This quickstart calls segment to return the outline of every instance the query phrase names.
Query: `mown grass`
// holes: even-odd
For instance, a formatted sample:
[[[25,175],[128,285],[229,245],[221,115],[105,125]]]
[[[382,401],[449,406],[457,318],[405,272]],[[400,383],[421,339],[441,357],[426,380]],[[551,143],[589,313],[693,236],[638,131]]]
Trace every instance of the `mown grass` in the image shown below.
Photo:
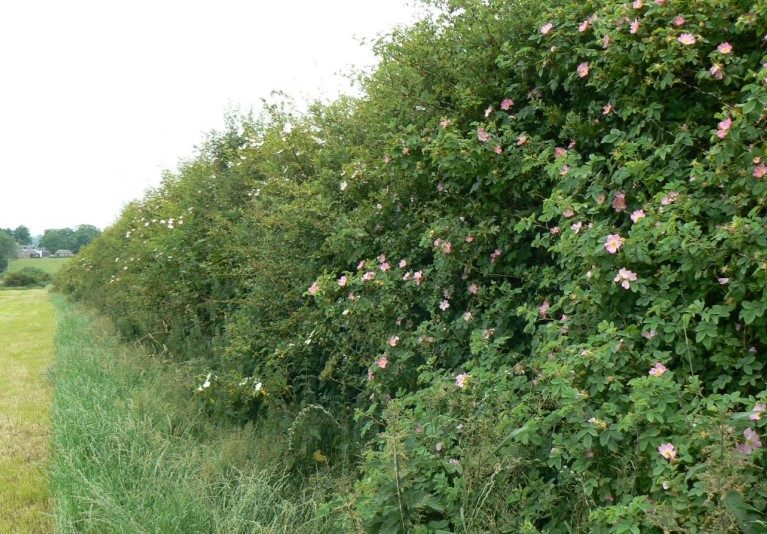
[[[66,263],[72,259],[70,258],[28,258],[24,259],[17,259],[9,261],[8,272],[13,272],[18,271],[26,267],[34,267],[50,274],[55,275],[61,268]]]
[[[55,300],[60,316],[56,342],[52,483],[55,500],[55,525],[58,532],[175,533],[211,532],[220,533],[257,532],[328,532],[332,530],[317,514],[318,503],[324,499],[321,489],[299,491],[280,472],[280,467],[268,465],[279,442],[270,443],[267,436],[254,429],[216,425],[200,414],[190,394],[187,375],[181,367],[164,362],[145,351],[119,342],[110,324],[83,311],[59,297]]]
[[[50,417],[49,407],[51,395],[46,371],[53,358],[53,338],[55,327],[55,311],[44,288],[23,291],[11,290],[0,292],[0,532],[19,532],[28,533],[47,532],[51,530],[50,502],[45,473],[47,467]]]

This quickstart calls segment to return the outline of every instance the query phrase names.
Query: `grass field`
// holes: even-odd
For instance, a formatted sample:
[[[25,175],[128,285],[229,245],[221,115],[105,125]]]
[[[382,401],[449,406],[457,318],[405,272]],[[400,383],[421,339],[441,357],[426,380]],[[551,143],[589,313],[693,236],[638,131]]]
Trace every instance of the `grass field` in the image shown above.
[[[324,520],[316,515],[318,502],[326,499],[326,490],[297,490],[281,474],[282,466],[268,467],[269,452],[285,444],[262,438],[256,428],[214,424],[199,412],[190,392],[189,370],[163,361],[138,348],[120,343],[110,323],[89,315],[63,299],[54,299],[60,315],[56,341],[53,447],[51,478],[57,532],[175,533],[302,532],[331,532]]]
[[[11,272],[18,271],[25,267],[34,267],[42,270],[50,274],[55,275],[65,263],[71,260],[71,258],[31,258],[29,259],[21,259],[11,260],[9,264],[8,271]]]
[[[13,290],[0,292],[0,533],[20,532],[27,533],[50,532],[52,528],[49,498],[45,473],[48,463],[50,390],[46,370],[53,358],[53,339],[55,324],[55,312],[47,292],[41,288],[23,291]]]

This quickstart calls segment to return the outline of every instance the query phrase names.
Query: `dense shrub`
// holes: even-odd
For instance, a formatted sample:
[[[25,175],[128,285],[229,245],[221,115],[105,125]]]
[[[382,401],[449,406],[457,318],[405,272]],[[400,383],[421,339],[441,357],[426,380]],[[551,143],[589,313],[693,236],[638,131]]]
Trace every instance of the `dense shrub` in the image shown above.
[[[7,273],[2,277],[2,284],[8,287],[43,287],[50,283],[53,279],[52,275],[40,269],[32,267],[24,267],[21,270]]]
[[[284,416],[291,443],[287,464],[298,474],[325,464],[341,473],[358,468],[358,484],[327,505],[344,529],[531,532],[606,531],[758,531],[764,528],[767,488],[763,448],[767,327],[767,233],[764,110],[767,102],[766,3],[726,0],[547,3],[465,0],[435,3],[436,15],[377,43],[381,64],[363,79],[364,97],[314,105],[300,115],[286,103],[273,105],[263,117],[237,119],[146,198],[127,207],[119,221],[66,268],[57,286],[111,314],[125,335],[150,341],[179,358],[200,360],[200,374],[190,387],[211,413],[243,420]]]

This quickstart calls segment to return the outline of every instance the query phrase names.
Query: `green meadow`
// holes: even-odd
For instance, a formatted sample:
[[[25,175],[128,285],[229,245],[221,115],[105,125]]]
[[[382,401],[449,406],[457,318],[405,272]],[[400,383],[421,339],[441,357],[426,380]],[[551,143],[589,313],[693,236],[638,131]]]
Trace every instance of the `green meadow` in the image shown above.
[[[13,272],[18,271],[26,267],[33,267],[44,271],[50,274],[54,275],[72,258],[28,258],[26,259],[21,259],[11,260],[9,264],[8,272]]]
[[[47,532],[51,530],[50,500],[46,477],[49,453],[49,435],[51,390],[47,372],[53,358],[53,337],[55,326],[55,311],[45,289],[0,291],[0,532]]]

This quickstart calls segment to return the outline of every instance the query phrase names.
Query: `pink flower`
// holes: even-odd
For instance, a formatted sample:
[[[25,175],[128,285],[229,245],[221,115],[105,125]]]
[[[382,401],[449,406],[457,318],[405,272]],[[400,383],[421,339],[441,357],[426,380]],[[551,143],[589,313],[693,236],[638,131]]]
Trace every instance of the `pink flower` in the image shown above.
[[[617,212],[623,212],[626,208],[625,193],[621,192],[617,192],[614,196],[612,203],[613,209]]]
[[[470,377],[471,376],[467,373],[461,373],[455,377],[455,385],[460,388],[464,388],[466,384]]]
[[[552,235],[556,235],[560,233],[560,231],[561,231],[559,226],[554,226],[549,230]]]
[[[671,191],[665,196],[660,201],[661,205],[665,206],[669,205],[673,203],[677,200],[678,196],[678,192]]]
[[[442,311],[446,311],[450,306],[450,304],[448,300],[444,300],[444,299],[440,301],[439,307]]]
[[[433,245],[436,247],[440,247],[442,243],[442,239],[440,238],[438,238],[433,241]]]
[[[485,110],[484,114],[485,118],[489,117],[489,115],[493,112],[493,108],[494,107],[490,106]]]
[[[365,265],[365,261],[363,260],[362,260],[358,263],[357,268],[357,270],[361,270],[364,269]]]
[[[352,301],[352,302],[357,300],[358,298],[358,297],[354,292],[350,292],[348,296],[348,300]]]
[[[656,362],[654,366],[650,369],[648,374],[652,376],[658,377],[664,374],[667,370],[667,368],[661,363],[660,362]]]
[[[677,456],[677,452],[673,444],[669,443],[664,443],[659,446],[658,449],[659,454],[664,458],[670,461],[674,461]]]
[[[548,312],[550,308],[550,304],[548,300],[546,300],[540,305],[539,310],[539,312],[542,317],[546,318]]]
[[[473,317],[471,312],[467,311],[462,315],[463,320],[466,322],[467,322],[471,321]]]
[[[436,186],[437,191],[440,192],[444,192],[445,188],[444,182],[440,181],[439,181]]]
[[[726,277],[721,277],[717,279],[719,284],[721,285],[725,285],[728,284],[730,279]]]
[[[467,235],[465,239],[466,242],[468,243],[472,243],[474,240],[475,239],[473,235]]]
[[[495,251],[490,255],[491,263],[495,263],[500,256],[502,255],[502,251],[499,249],[495,249]]]
[[[614,282],[619,282],[624,289],[630,289],[630,282],[637,281],[637,274],[625,268],[621,268],[616,276],[615,275]]]
[[[567,154],[567,150],[561,147],[556,147],[554,150],[554,154],[555,158],[558,158],[563,157]]]
[[[679,15],[680,16],[676,16],[672,21],[672,24],[677,27],[682,27],[685,23],[685,18]],[[683,34],[686,35],[690,35],[688,34]],[[693,35],[693,39],[694,41],[694,37]]]
[[[495,153],[499,155],[503,153],[503,149],[500,145],[496,145],[493,150],[494,150]]]
[[[388,262],[384,262],[380,264],[380,270],[384,272],[388,271],[390,269],[390,265]]]
[[[603,108],[603,115],[609,115],[613,113],[614,109],[614,107],[612,103],[607,103]]]
[[[760,165],[756,166],[753,172],[753,176],[760,179],[767,175],[767,166],[764,165],[766,164],[758,164]]]
[[[563,212],[563,216],[566,218],[570,218],[574,216],[574,212],[572,208],[566,208]]]
[[[319,287],[316,281],[311,284],[312,285],[308,288],[308,292],[312,295],[316,295],[319,291]]]
[[[641,334],[645,339],[650,340],[654,338],[657,334],[655,330],[648,330],[650,331],[645,331]]]
[[[371,271],[368,271],[364,274],[363,275],[362,280],[363,282],[371,280],[375,278],[375,272]]]
[[[448,127],[452,124],[452,121],[450,119],[446,118],[445,118],[440,121],[440,127],[444,129]]]
[[[655,0],[656,5],[661,6],[666,4],[667,0]]]
[[[396,336],[393,336],[389,337],[388,342],[389,346],[394,347],[396,347],[400,341],[400,337],[395,335]]]
[[[733,49],[732,45],[728,42],[724,42],[720,44],[719,44],[717,48],[717,51],[722,54],[731,54]]]
[[[633,4],[633,8],[636,9],[641,9],[644,5],[644,4],[643,0],[634,0]]]
[[[757,403],[752,410],[752,412],[749,417],[749,420],[756,421],[761,419],[761,414],[767,410],[767,404],[763,403]]]
[[[516,144],[519,146],[525,145],[528,141],[529,137],[524,134],[522,134],[518,136]]]
[[[422,283],[424,276],[422,272],[423,271],[418,271],[413,274],[413,279],[416,284],[416,285],[420,285]]]
[[[484,128],[480,127],[477,130],[477,136],[478,140],[482,142],[486,142],[490,139],[490,135]]]
[[[450,242],[443,242],[441,248],[443,253],[446,254],[450,254],[452,251],[452,246]]]
[[[345,275],[342,276],[337,280],[339,287],[344,287],[347,285],[348,281],[348,277]]]
[[[375,362],[375,363],[380,369],[384,369],[387,367],[388,363],[388,358],[385,354],[378,358]]]
[[[585,32],[590,28],[591,24],[591,20],[587,18],[580,23],[578,29],[581,33]]]
[[[724,73],[722,65],[717,63],[712,66],[709,71],[712,76],[713,77],[717,80],[722,80],[724,76]]]
[[[578,234],[581,229],[582,229],[582,225],[583,223],[579,221],[580,222],[575,223],[571,225],[571,229],[575,232],[574,233]]]
[[[545,24],[540,28],[540,33],[544,35],[546,35],[550,32],[553,27],[553,23],[549,22]]]
[[[407,267],[408,263],[406,259],[401,259],[398,265],[399,269],[403,269]]]
[[[500,102],[500,107],[502,110],[507,111],[514,105],[514,101],[510,98],[506,98]]]
[[[632,222],[636,223],[643,218],[645,218],[646,215],[644,211],[645,210],[639,209],[631,213],[630,217],[632,221]]]
[[[696,43],[696,38],[693,34],[687,33],[682,33],[678,38],[678,40],[681,44],[686,45],[692,45]]]
[[[631,22],[630,27],[630,33],[635,35],[638,31],[640,26],[640,21],[637,19],[633,19],[635,20]]]
[[[583,78],[587,76],[589,73],[589,63],[587,62],[583,62],[578,65],[578,66],[576,70],[579,77]]]
[[[602,40],[602,45],[604,49],[607,49],[609,47],[611,40],[610,36],[609,34],[605,34]]]
[[[468,287],[468,292],[473,295],[476,295],[478,292],[478,285],[475,283],[471,283]]]
[[[745,442],[737,446],[736,449],[739,452],[745,454],[751,454],[753,451],[762,447],[762,443],[758,434],[751,428],[747,428],[743,433],[745,438]]]
[[[604,247],[609,253],[614,254],[620,249],[623,244],[623,238],[618,234],[612,234],[607,236]]]
[[[568,174],[570,170],[570,169],[569,165],[564,164],[560,169],[559,175],[564,176]]]

